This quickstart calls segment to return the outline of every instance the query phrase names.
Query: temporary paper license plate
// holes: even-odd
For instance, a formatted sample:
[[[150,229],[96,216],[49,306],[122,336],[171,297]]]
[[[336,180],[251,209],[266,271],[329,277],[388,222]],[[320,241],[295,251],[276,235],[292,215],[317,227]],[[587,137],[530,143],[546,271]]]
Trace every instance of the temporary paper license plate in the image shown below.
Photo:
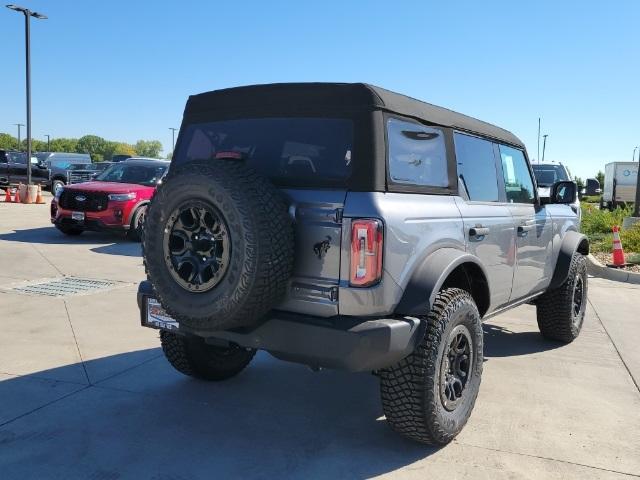
[[[72,219],[76,221],[84,221],[85,219],[85,213],[83,212],[72,212]]]
[[[162,307],[160,303],[156,299],[151,297],[147,297],[146,306],[146,325],[150,327],[169,330],[179,330],[179,323],[169,316]]]

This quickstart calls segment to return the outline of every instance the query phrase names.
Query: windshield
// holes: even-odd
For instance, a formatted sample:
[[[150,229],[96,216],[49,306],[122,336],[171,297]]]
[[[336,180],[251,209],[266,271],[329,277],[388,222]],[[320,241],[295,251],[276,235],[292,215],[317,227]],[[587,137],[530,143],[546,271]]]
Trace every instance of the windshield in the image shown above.
[[[209,160],[226,157],[231,151],[238,155],[239,159],[279,185],[342,184],[351,175],[351,161],[353,138],[352,120],[323,118],[260,118],[221,121],[191,125],[185,129],[173,161],[178,164],[184,163],[194,160]]]
[[[148,186],[153,186],[157,185],[159,181],[167,170],[166,166],[136,164],[130,164],[123,162],[112,165],[95,178],[99,181],[136,184]]]
[[[532,165],[538,186],[543,187],[551,187],[555,182],[570,180],[567,175],[565,168],[561,165],[532,164]]]

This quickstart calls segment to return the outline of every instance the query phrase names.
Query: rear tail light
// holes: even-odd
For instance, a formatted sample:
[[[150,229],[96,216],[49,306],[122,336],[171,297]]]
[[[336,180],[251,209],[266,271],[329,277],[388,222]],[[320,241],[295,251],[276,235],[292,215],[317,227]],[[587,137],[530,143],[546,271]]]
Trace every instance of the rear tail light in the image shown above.
[[[358,219],[352,221],[351,240],[351,259],[350,286],[363,287],[370,286],[380,281],[382,273],[383,235],[383,228],[381,220],[371,219]]]

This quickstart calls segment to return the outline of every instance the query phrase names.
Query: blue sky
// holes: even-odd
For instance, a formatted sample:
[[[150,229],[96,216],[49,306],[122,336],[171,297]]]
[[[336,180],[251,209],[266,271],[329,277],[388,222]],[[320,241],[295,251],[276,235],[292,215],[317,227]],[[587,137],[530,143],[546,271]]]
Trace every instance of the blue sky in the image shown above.
[[[49,20],[32,22],[33,136],[76,137],[89,133],[116,140],[158,139],[171,151],[171,127],[179,127],[187,95],[236,85],[291,81],[366,81],[486,120],[513,131],[526,143],[531,158],[537,157],[537,118],[542,117],[542,131],[549,134],[545,159],[565,162],[578,176],[591,177],[609,161],[630,161],[634,146],[640,145],[640,2],[634,1],[440,1],[326,1],[320,2],[198,1],[110,1],[102,2],[19,0],[20,4],[49,15]],[[0,11],[2,70],[0,77],[0,131],[16,134],[15,122],[24,123],[24,39],[22,16],[3,7]]]

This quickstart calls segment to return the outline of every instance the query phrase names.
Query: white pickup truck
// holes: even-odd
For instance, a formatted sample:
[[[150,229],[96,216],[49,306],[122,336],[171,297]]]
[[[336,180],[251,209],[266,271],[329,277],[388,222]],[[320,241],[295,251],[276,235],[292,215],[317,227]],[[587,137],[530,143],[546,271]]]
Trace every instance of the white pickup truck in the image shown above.
[[[638,162],[612,162],[605,165],[605,176],[603,194],[601,200],[601,208],[605,208],[612,210],[619,206],[624,206],[635,201],[638,171]]]

